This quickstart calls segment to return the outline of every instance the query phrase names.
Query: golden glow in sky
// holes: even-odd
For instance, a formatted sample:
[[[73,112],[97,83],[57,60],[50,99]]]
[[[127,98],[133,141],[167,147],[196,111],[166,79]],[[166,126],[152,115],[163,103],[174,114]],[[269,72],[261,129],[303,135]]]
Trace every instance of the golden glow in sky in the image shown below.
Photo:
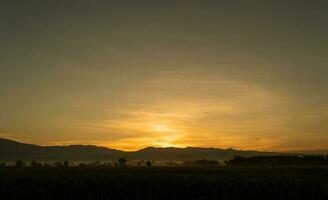
[[[94,102],[73,102],[71,111],[83,114],[69,116],[70,120],[46,121],[46,129],[41,126],[36,126],[34,130],[46,131],[49,127],[54,126],[53,141],[46,143],[47,145],[90,144],[105,146],[112,148],[127,150],[135,150],[150,146],[159,147],[184,147],[191,146],[248,149],[269,150],[320,149],[324,148],[327,135],[322,134],[324,130],[318,129],[314,132],[312,123],[317,123],[326,118],[325,113],[319,112],[308,113],[300,115],[303,111],[298,108],[299,101],[283,93],[272,90],[262,85],[258,85],[248,81],[236,79],[222,75],[210,75],[203,71],[195,70],[179,71],[160,73],[142,81],[117,94],[114,99],[104,98],[100,104],[96,104],[97,98],[92,98]],[[33,122],[38,125],[43,121]],[[64,141],[60,138],[69,138]],[[89,105],[94,106],[89,110]],[[90,100],[90,96],[84,97]]]
[[[251,3],[228,1],[184,1],[135,1],[128,3],[124,1],[81,1],[60,3],[47,1],[35,4],[31,2],[19,4],[10,1],[0,7],[1,18],[0,47],[0,137],[41,145],[91,144],[126,150],[134,150],[150,146],[161,147],[185,147],[190,146],[266,150],[275,151],[313,149],[328,149],[328,67],[327,54],[328,50],[327,1],[301,1],[296,4],[292,1],[255,1]]]

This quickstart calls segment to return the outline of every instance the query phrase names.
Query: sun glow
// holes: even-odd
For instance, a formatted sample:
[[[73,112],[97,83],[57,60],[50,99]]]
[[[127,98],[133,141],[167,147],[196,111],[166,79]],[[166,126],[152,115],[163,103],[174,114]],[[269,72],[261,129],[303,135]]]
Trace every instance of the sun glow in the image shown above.
[[[169,125],[165,123],[153,123],[155,124],[151,124],[150,129],[153,132],[157,133],[158,135],[156,139],[152,142],[153,145],[163,147],[177,147],[177,145],[175,141],[181,137],[182,137],[182,135],[181,131],[178,130],[170,125]]]
[[[175,132],[176,130],[165,124],[155,124],[151,126],[151,130],[155,131],[156,132],[167,132],[165,133],[171,132]]]

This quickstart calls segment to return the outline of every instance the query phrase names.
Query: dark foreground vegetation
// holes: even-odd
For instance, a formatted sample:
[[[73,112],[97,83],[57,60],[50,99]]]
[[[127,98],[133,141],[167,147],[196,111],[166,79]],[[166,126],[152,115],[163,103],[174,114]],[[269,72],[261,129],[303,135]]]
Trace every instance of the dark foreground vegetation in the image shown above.
[[[259,156],[247,157],[237,156],[232,159],[225,162],[226,165],[239,166],[328,166],[328,155],[326,156],[313,156],[309,155],[299,156],[287,155],[283,155],[281,156]]]
[[[236,157],[223,163],[213,160],[203,160],[186,161],[178,163],[168,162],[163,166],[156,166],[154,161],[141,161],[133,162],[121,157],[115,161],[107,162],[97,162],[73,164],[67,161],[61,162],[43,163],[35,161],[27,162],[19,160],[10,166],[0,162],[0,199],[96,199],[170,199],[221,199],[226,200],[237,199],[328,199],[328,156],[300,156],[283,155],[279,156],[272,156]]]
[[[254,166],[250,167],[233,167],[229,166],[209,167],[135,167],[129,166],[107,167],[102,166],[94,167],[90,166],[78,167],[5,167],[0,167],[0,199],[56,199],[60,200],[65,199],[134,199],[166,199],[170,200],[175,199],[187,200],[192,199],[252,199],[328,199],[328,168],[323,166],[305,167],[283,167],[279,166],[273,167],[258,167]]]
[[[227,165],[240,166],[255,166],[253,165],[260,166],[328,166],[328,155],[326,156],[289,156],[283,155],[285,156],[259,156],[247,157],[237,156],[234,158],[225,162]]]

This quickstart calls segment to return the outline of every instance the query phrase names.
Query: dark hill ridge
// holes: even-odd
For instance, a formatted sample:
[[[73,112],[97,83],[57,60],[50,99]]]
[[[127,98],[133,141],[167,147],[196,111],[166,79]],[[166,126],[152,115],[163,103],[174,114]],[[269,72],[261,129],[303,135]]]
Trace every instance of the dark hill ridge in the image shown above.
[[[40,146],[29,144],[20,143],[12,140],[4,139],[0,139],[0,162],[14,161],[19,159],[23,160],[52,161],[64,160],[75,161],[103,161],[115,159],[122,157],[135,160],[151,160],[174,161],[194,160],[201,159],[226,160],[238,155],[244,156],[269,155],[276,155],[279,153],[269,152],[246,151],[230,149],[208,148],[191,147],[183,148],[177,148],[173,147],[163,148],[148,147],[137,151],[129,152],[102,147],[87,145],[52,146]]]
[[[237,155],[244,156],[249,157],[247,156],[266,155],[274,155],[277,153],[269,152],[247,151],[243,151],[231,149],[208,148],[193,147],[181,148],[167,147],[169,148],[159,148],[149,147],[132,153],[136,157],[144,157],[152,160],[156,160],[160,157],[160,160],[192,160],[203,159],[222,160],[226,160],[232,158]]]
[[[125,152],[117,150],[107,148],[88,145],[81,145],[59,146],[40,146],[28,144],[21,143],[14,141],[0,138],[0,161],[14,161],[18,159],[27,160],[37,160],[41,161],[60,160],[83,161],[103,160],[107,159],[116,158],[121,156],[125,154]]]

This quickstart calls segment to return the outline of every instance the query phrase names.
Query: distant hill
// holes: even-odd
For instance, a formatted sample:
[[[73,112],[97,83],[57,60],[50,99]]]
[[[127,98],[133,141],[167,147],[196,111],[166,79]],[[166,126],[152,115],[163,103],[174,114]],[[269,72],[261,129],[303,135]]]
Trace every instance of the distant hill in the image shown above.
[[[125,155],[125,152],[117,150],[101,147],[86,145],[55,146],[46,146],[46,147],[28,144],[21,143],[14,141],[0,138],[0,161],[14,161],[19,159],[24,160],[52,161],[64,160],[77,161],[84,161],[103,160],[121,157],[121,156]]]
[[[164,148],[160,148],[150,147],[132,152],[128,152],[102,147],[87,145],[54,146],[40,146],[29,144],[20,143],[12,140],[4,139],[0,138],[0,162],[7,162],[19,160],[24,160],[28,161],[32,160],[43,161],[60,161],[64,160],[75,161],[103,161],[115,159],[122,157],[135,160],[150,160],[173,161],[195,160],[200,159],[226,160],[238,155],[247,157],[261,155],[276,155],[279,153],[269,152],[246,151],[231,149],[207,148],[190,147],[184,148],[176,148],[172,147]]]
[[[277,155],[276,153],[272,152],[245,151],[238,150],[232,149],[207,148],[194,147],[180,148],[169,147],[167,148],[161,148],[147,147],[149,148],[142,149],[138,151],[129,153],[132,158],[146,158],[152,160],[195,160],[202,159],[221,160],[225,160],[230,159],[237,155],[246,157],[260,155]]]

